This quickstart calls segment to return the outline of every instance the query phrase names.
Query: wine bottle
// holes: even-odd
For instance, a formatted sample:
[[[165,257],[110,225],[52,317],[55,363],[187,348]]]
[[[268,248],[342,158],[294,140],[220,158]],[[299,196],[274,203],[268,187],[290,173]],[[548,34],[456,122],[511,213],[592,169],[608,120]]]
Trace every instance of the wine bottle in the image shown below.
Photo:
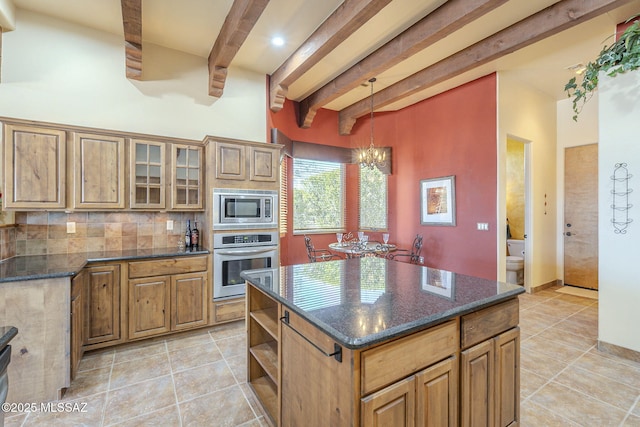
[[[189,250],[191,247],[191,235],[190,220],[187,220],[187,226],[185,234],[185,249]]]
[[[194,227],[191,232],[191,243],[193,248],[198,249],[199,243],[199,231],[197,227],[197,222],[198,221],[194,220]]]

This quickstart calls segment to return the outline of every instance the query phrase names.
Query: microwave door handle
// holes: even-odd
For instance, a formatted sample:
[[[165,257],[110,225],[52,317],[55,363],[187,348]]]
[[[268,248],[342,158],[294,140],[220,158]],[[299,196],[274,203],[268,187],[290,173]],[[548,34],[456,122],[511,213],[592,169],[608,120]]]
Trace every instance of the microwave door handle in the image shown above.
[[[215,252],[222,255],[248,255],[259,254],[269,252],[274,250],[273,246],[272,247],[257,249],[249,250],[244,249],[228,250],[219,250],[221,249],[216,250],[214,249]]]

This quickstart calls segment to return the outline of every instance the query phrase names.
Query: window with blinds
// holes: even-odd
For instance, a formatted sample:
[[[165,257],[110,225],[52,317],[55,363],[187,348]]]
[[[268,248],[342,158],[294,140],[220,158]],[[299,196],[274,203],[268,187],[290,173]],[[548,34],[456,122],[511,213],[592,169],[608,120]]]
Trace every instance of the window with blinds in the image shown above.
[[[293,159],[293,225],[294,233],[333,232],[344,230],[344,196],[345,166],[339,163],[300,159]]]
[[[280,183],[279,206],[279,232],[282,237],[287,233],[288,220],[287,222],[288,210],[288,174],[287,159],[288,158],[284,157],[280,164]]]
[[[382,173],[378,168],[360,168],[359,191],[359,230],[387,230],[388,226],[387,218],[388,214],[387,205],[387,175]]]

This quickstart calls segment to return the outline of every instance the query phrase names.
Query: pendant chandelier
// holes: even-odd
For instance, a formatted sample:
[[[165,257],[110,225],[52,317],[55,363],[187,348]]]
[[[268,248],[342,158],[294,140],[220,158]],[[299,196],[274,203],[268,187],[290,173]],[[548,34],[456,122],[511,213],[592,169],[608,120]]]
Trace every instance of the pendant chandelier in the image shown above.
[[[361,167],[368,167],[371,169],[378,167],[380,168],[386,166],[386,153],[384,149],[375,147],[374,142],[374,101],[373,96],[374,92],[373,88],[373,84],[377,79],[372,77],[369,81],[371,88],[371,94],[370,98],[371,102],[370,121],[370,144],[368,148],[360,150],[357,157],[359,163]]]

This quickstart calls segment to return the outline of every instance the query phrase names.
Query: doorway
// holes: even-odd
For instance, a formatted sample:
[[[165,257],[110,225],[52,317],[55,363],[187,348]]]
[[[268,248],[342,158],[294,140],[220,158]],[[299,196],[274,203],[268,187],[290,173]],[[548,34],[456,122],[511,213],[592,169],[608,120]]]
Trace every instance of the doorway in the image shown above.
[[[506,205],[507,239],[523,241],[525,251],[524,260],[524,271],[521,272],[525,289],[530,280],[531,269],[526,267],[531,264],[531,252],[528,247],[530,243],[527,239],[527,228],[530,221],[530,166],[529,162],[530,156],[530,141],[508,135],[507,140],[506,175]],[[520,254],[508,254],[512,256],[523,256]],[[505,246],[505,254],[507,249]]]
[[[565,148],[565,164],[564,191],[565,195],[564,212],[564,284],[589,289],[598,290],[598,144],[594,144]]]

